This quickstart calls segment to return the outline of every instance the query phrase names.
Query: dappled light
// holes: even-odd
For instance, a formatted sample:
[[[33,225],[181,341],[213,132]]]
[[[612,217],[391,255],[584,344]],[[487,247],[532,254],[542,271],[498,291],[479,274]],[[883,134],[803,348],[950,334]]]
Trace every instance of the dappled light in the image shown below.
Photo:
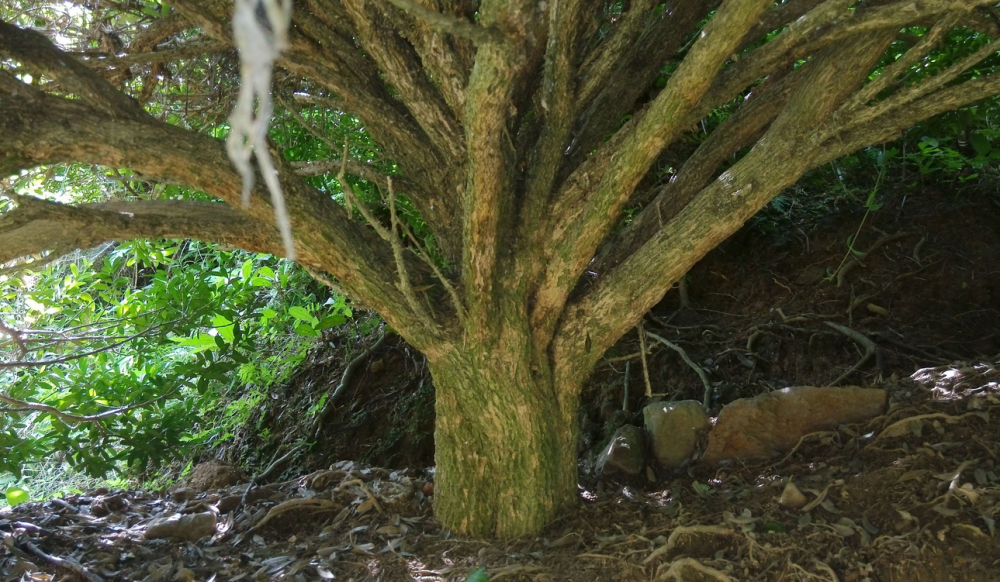
[[[1000,512],[1000,230],[1000,4],[995,0],[728,0],[501,2],[494,0],[6,0],[0,3],[0,491],[0,574],[6,579],[115,581],[338,580],[532,581],[813,580],[993,579]]]

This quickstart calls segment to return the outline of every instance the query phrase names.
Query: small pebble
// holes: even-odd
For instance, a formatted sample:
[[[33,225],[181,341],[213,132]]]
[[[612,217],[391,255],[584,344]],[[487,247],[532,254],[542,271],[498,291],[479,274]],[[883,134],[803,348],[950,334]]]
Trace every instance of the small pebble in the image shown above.
[[[791,480],[785,486],[779,500],[780,505],[792,509],[800,509],[807,504],[807,499],[804,493],[803,494]]]

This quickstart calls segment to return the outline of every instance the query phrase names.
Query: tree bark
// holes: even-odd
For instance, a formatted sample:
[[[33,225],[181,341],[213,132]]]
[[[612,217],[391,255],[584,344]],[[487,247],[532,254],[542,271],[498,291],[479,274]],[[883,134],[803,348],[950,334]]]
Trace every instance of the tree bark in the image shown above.
[[[455,533],[480,537],[511,538],[538,531],[577,502],[577,390],[571,390],[572,398],[560,398],[553,384],[553,374],[533,366],[526,333],[519,338],[509,337],[495,345],[469,345],[429,362],[436,389],[435,513],[439,521]]]

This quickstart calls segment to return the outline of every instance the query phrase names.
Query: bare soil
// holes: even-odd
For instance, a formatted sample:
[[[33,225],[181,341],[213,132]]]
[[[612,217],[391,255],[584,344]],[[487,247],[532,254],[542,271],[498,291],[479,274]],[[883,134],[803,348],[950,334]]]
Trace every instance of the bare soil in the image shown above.
[[[868,422],[806,436],[789,455],[766,462],[701,466],[652,481],[625,482],[592,475],[591,458],[618,424],[636,419],[647,390],[640,357],[638,335],[624,338],[608,355],[584,392],[580,506],[535,537],[490,543],[452,537],[433,521],[433,388],[421,357],[403,343],[388,341],[351,380],[338,409],[326,422],[317,452],[295,456],[267,488],[228,513],[223,510],[247,485],[201,492],[194,499],[174,500],[165,492],[94,492],[57,502],[21,505],[0,515],[0,572],[5,579],[46,580],[99,576],[106,580],[464,580],[480,566],[490,581],[807,580],[845,582],[1000,580],[1000,427],[1000,208],[993,197],[959,199],[932,190],[893,193],[874,214],[815,212],[789,197],[782,213],[771,209],[690,272],[686,309],[673,290],[642,324],[678,345],[709,375],[714,411],[733,399],[794,385],[876,385],[889,391],[889,410]],[[374,339],[339,332],[288,385],[280,388],[223,456],[259,472],[296,440],[303,413],[339,383],[348,358]],[[649,344],[649,390],[665,399],[702,399],[705,389],[699,376],[673,351]],[[151,518],[173,512],[220,511],[218,533],[195,542],[145,540],[142,531]],[[808,506],[793,510],[778,502],[789,480],[806,495]],[[838,266],[851,260],[846,241],[857,232],[857,264],[838,276]],[[864,343],[825,322],[848,328],[875,345],[869,358]]]

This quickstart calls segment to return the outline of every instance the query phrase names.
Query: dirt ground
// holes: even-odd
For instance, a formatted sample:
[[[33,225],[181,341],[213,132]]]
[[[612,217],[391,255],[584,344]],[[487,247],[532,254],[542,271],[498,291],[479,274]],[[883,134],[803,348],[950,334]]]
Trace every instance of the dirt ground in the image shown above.
[[[638,336],[622,338],[586,387],[579,509],[551,524],[540,536],[498,543],[453,538],[433,521],[432,384],[420,357],[403,343],[387,341],[358,374],[322,433],[321,453],[301,454],[242,499],[247,484],[184,492],[99,491],[44,504],[23,504],[0,514],[0,572],[5,580],[344,580],[478,581],[474,572],[482,567],[487,580],[531,581],[774,580],[850,582],[1000,580],[1000,426],[1000,209],[994,196],[962,199],[931,190],[893,193],[874,214],[815,212],[789,196],[693,268],[687,282],[688,308],[672,290],[642,325],[682,347],[710,378],[713,411],[734,399],[795,385],[878,385],[889,392],[889,408],[876,419],[806,436],[791,454],[766,462],[699,465],[656,481],[625,482],[593,476],[591,459],[617,424],[636,420],[646,393]],[[219,455],[248,467],[265,467],[284,450],[280,442],[294,439],[296,419],[341,380],[346,354],[372,338],[336,336],[288,386],[275,389],[270,402],[248,425],[270,429],[270,441],[249,428]],[[699,376],[673,351],[649,345],[650,391],[668,399],[702,399],[705,388]],[[151,519],[176,513],[217,515],[215,533],[197,541],[144,538]],[[806,495],[807,505],[795,511],[779,503],[789,480]],[[857,232],[856,255],[848,255],[846,240]]]

